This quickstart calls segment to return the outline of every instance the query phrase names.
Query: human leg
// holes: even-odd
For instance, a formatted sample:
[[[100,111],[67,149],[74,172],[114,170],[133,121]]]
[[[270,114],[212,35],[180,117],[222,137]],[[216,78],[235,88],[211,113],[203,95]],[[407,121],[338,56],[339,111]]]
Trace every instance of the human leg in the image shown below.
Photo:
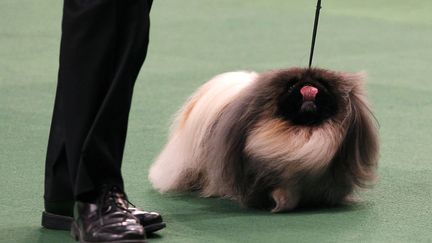
[[[111,185],[123,190],[123,181],[120,170],[127,128],[127,122],[134,83],[146,54],[148,41],[149,15],[151,1],[137,0],[101,0],[89,1],[65,0],[62,30],[62,37],[58,86],[46,162],[45,195],[45,204],[49,206],[72,200],[95,201],[99,195],[101,186]],[[70,216],[72,207],[65,205],[66,210],[58,211],[63,216]]]

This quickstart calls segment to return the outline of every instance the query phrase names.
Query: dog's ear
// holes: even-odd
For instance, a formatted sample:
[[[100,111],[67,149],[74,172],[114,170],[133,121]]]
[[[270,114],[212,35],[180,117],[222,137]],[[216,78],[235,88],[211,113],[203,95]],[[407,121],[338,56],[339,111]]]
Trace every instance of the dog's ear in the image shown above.
[[[366,101],[364,93],[361,86],[357,86],[350,94],[349,114],[347,119],[348,128],[341,148],[335,158],[341,161],[336,161],[343,165],[351,175],[350,179],[353,184],[362,187],[364,187],[372,183],[376,178],[375,172],[377,164],[379,149],[379,143],[376,120],[371,111]]]

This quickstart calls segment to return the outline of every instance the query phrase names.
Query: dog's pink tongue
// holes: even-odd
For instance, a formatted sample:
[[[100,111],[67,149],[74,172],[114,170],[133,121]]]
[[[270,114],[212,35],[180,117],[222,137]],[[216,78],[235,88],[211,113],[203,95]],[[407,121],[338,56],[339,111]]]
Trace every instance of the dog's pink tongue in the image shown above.
[[[305,101],[314,101],[316,96],[318,92],[318,89],[312,86],[305,86],[300,89],[300,93],[302,94],[304,102]]]

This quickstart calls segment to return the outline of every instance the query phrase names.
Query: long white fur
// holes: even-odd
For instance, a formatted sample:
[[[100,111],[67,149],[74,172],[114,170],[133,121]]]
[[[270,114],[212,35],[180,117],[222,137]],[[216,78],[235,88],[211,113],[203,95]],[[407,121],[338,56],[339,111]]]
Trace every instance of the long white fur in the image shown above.
[[[206,152],[201,149],[194,149],[200,146],[204,137],[209,130],[212,123],[225,106],[233,100],[239,92],[253,83],[259,75],[254,72],[249,72],[241,71],[221,74],[215,77],[202,86],[197,92],[192,95],[177,115],[171,129],[169,141],[150,169],[149,175],[149,179],[155,189],[161,192],[176,190],[178,185],[181,184],[179,180],[183,172],[189,168],[197,168],[206,163],[201,163],[202,154],[194,154],[193,151]]]

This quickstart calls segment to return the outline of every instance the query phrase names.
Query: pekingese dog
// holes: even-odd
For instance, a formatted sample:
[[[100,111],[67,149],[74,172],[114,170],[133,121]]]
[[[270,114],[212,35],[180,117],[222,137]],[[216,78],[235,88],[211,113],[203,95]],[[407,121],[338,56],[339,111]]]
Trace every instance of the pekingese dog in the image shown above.
[[[345,73],[313,68],[290,68],[259,73],[251,72],[232,72],[219,75],[207,82],[192,95],[178,113],[172,126],[169,141],[150,169],[149,178],[154,188],[162,193],[172,191],[199,191],[203,197],[224,197],[236,200],[245,206],[269,210],[276,212],[289,211],[299,206],[310,205],[335,205],[344,203],[358,189],[373,184],[378,158],[379,145],[375,120],[368,106],[363,86],[362,75]]]

